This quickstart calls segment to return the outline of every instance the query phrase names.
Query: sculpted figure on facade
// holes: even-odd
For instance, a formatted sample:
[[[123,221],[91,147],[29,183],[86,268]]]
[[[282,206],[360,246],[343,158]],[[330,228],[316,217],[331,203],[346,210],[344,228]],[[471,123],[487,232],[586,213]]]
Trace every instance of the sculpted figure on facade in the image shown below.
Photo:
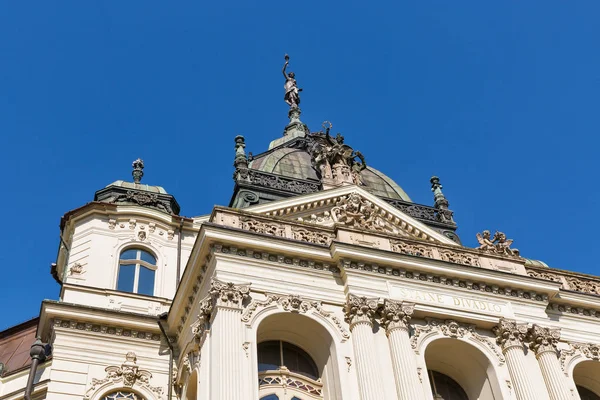
[[[500,255],[509,256],[519,256],[519,251],[516,249],[511,249],[510,247],[514,241],[511,239],[507,239],[506,235],[502,232],[497,231],[492,238],[489,230],[484,230],[481,234],[479,233],[475,234],[480,245],[478,249],[491,253]]]
[[[295,73],[293,72],[286,73],[286,69],[289,63],[289,57],[286,53],[285,58],[285,63],[283,67],[282,72],[286,80],[284,86],[285,93],[284,98],[285,102],[292,108],[298,108],[300,102],[300,98],[299,93],[303,90],[297,87],[297,83],[295,77]]]
[[[557,350],[556,345],[560,337],[560,328],[552,328],[544,327],[534,324],[528,333],[527,338],[530,342],[530,347],[536,355],[549,351],[556,354]]]
[[[372,203],[364,199],[358,193],[352,193],[342,198],[337,202],[336,206],[332,208],[331,213],[334,222],[357,228],[382,230],[384,228],[378,224],[377,215]]]

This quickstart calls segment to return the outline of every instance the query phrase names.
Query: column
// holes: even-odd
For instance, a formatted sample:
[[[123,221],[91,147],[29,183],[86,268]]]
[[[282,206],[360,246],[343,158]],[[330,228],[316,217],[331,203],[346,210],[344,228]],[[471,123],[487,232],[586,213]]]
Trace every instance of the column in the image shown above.
[[[356,362],[356,368],[358,376],[359,391],[361,400],[380,400],[384,398],[384,393],[381,378],[379,372],[381,368],[377,361],[375,344],[373,334],[373,319],[379,307],[379,302],[377,298],[372,298],[360,297],[349,293],[346,308],[346,319],[350,326]]]
[[[244,340],[243,335],[244,327],[241,321],[241,317],[243,302],[248,296],[249,290],[249,285],[237,285],[230,282],[225,283],[214,279],[211,284],[210,294],[213,306],[211,317],[210,386],[210,398],[222,400],[240,400],[248,398],[250,394],[244,392],[247,391],[245,382],[248,375],[244,369],[245,363],[243,345]]]
[[[528,337],[531,342],[530,347],[535,353],[545,382],[550,396],[550,400],[570,400],[572,397],[563,373],[560,366],[556,344],[560,338],[560,329],[543,327],[534,324],[530,330]]]
[[[540,400],[541,398],[536,392],[533,382],[528,378],[524,349],[524,340],[527,333],[527,324],[518,324],[517,321],[501,318],[498,326],[494,328],[494,332],[497,336],[497,342],[501,347],[504,354],[511,379],[518,400]]]
[[[409,334],[409,322],[412,316],[414,309],[414,303],[400,302],[385,300],[382,313],[383,316],[382,323],[385,326],[390,348],[397,391],[398,400],[417,400],[423,398],[423,393],[421,385],[418,378],[415,356],[410,343]]]

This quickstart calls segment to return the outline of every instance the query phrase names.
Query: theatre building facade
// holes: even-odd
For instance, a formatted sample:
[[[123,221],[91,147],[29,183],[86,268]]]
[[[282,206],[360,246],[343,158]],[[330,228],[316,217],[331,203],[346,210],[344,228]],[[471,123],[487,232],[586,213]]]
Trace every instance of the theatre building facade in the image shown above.
[[[60,299],[43,301],[39,318],[0,332],[0,400],[38,399],[59,400],[298,400],[442,400],[600,400],[600,278],[551,268],[541,262],[526,258],[526,243],[520,243],[521,253],[504,233],[484,230],[461,235],[478,235],[478,248],[462,246],[454,216],[437,177],[431,178],[432,205],[415,204],[393,180],[371,166],[369,157],[352,148],[340,134],[332,135],[330,123],[313,132],[302,121],[294,79],[285,70],[289,123],[263,154],[247,153],[244,137],[235,137],[234,190],[229,206],[215,206],[207,216],[183,217],[175,197],[160,187],[143,184],[143,160],[133,162],[133,181],[117,181],[96,192],[93,201],[66,213],[60,221],[60,249],[50,274],[60,285]]]

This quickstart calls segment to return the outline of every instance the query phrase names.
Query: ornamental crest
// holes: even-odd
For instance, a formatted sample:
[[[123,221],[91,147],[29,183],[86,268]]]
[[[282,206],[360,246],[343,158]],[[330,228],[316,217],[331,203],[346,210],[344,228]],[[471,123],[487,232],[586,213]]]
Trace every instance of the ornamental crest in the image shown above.
[[[164,388],[151,386],[150,381],[152,375],[148,370],[140,369],[137,363],[137,357],[135,353],[131,351],[125,355],[125,361],[119,366],[108,366],[105,370],[107,374],[103,379],[99,379],[93,378],[91,387],[86,392],[85,398],[90,398],[92,394],[102,386],[111,385],[130,387],[138,386],[143,387],[155,393],[160,398],[162,398]]]

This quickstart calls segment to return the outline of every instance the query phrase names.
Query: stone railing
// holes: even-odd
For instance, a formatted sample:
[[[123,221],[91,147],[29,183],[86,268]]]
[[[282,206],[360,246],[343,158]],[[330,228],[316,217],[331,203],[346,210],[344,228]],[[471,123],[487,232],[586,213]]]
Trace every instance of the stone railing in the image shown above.
[[[382,198],[386,202],[411,217],[425,223],[436,223],[452,228],[456,228],[456,224],[453,219],[453,211],[434,208],[429,206],[421,205],[396,199]]]
[[[251,183],[257,186],[299,194],[313,193],[319,190],[320,186],[318,182],[298,179],[294,179],[274,174],[271,174],[260,171],[249,169],[248,172],[248,178]]]
[[[288,390],[296,391],[304,395],[308,395],[312,398],[317,399],[322,399],[323,386],[322,382],[311,379],[303,375],[289,371],[286,367],[282,367],[276,370],[271,370],[259,372],[258,377],[259,385],[260,389],[270,387],[277,388],[281,388],[285,387]]]
[[[562,289],[595,295],[600,295],[600,278],[581,275],[565,271],[553,270],[546,268],[536,268],[526,267],[527,274],[532,277],[557,282],[562,284]]]

